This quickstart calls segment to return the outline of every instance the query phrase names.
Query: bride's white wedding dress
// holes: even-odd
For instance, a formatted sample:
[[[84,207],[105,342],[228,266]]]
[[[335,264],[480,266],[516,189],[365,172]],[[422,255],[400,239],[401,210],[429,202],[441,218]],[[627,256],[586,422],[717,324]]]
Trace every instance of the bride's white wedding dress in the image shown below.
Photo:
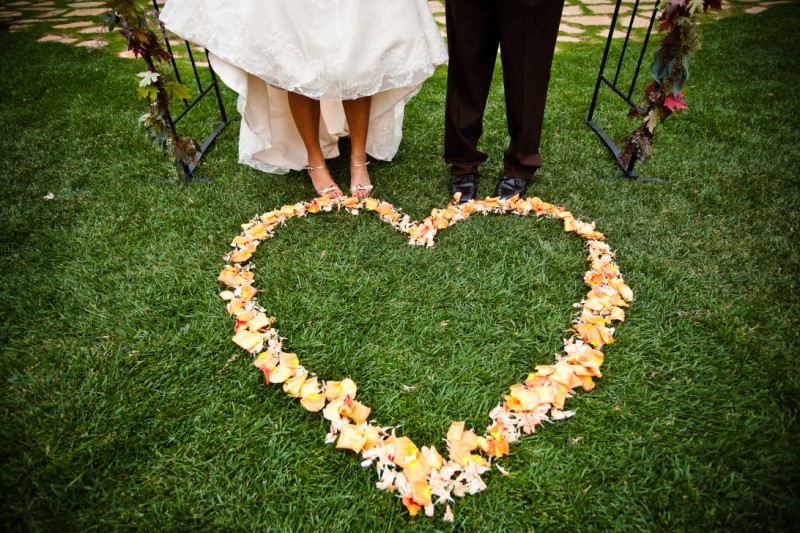
[[[321,100],[320,141],[326,158],[338,156],[338,139],[348,133],[341,100],[373,95],[366,152],[376,159],[389,160],[396,154],[401,139],[404,106],[436,68],[447,61],[446,48],[426,0],[168,0],[159,17],[170,31],[209,50],[212,67],[223,81],[239,94],[238,109],[242,116],[239,146],[240,162],[267,172],[280,173],[304,168],[307,164],[307,155],[288,108],[287,90]]]

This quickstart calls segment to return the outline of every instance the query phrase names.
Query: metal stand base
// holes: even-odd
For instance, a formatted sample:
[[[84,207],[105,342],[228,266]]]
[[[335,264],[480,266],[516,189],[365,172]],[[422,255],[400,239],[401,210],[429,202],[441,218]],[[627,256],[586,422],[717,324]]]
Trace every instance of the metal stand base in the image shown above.
[[[614,180],[623,180],[647,182],[663,182],[668,180],[663,178],[651,177],[644,177],[637,174],[634,169],[635,161],[635,157],[626,167],[620,159],[621,151],[614,141],[605,133],[606,132],[590,119],[583,121],[597,134],[600,139],[606,146],[612,154],[616,162],[624,174],[616,177],[608,178]]]
[[[183,100],[184,109],[173,118],[169,112],[166,113],[166,120],[174,132],[180,120],[213,89],[215,94],[220,115],[220,122],[211,134],[205,139],[196,153],[192,162],[188,164],[178,159],[177,164],[183,175],[181,180],[161,180],[165,183],[174,183],[211,182],[212,178],[195,176],[194,174],[200,163],[216,139],[232,121],[227,116],[220,92],[218,80],[214,71],[210,64],[207,50],[205,51],[206,59],[211,78],[211,82],[207,86],[203,87],[190,43],[185,41],[186,50],[190,61],[195,80],[199,93],[195,98],[190,101]],[[162,35],[169,55],[176,81],[182,83],[180,75],[172,48],[164,25],[160,22]],[[153,0],[153,7],[157,19],[159,14],[158,0]]]
[[[593,118],[596,107],[601,84],[608,86],[612,92],[632,107],[636,106],[631,98],[641,67],[647,46],[654,24],[658,10],[660,0],[656,0],[639,57],[632,80],[626,94],[618,85],[620,74],[639,6],[639,0],[635,1],[617,65],[613,81],[604,75],[614,32],[616,27],[622,0],[617,0],[602,59],[588,115],[585,122],[598,136],[612,154],[616,163],[623,172],[623,176],[612,179],[646,182],[653,182],[666,181],[661,178],[648,178],[640,176],[634,171],[635,157],[626,164],[621,161],[621,150],[602,128],[595,123]]]

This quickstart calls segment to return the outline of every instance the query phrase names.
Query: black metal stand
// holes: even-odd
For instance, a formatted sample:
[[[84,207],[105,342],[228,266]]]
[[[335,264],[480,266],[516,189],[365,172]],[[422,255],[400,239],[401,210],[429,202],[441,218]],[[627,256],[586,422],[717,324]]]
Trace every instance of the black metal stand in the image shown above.
[[[630,39],[639,5],[639,0],[635,2],[629,21],[625,38],[618,59],[613,81],[604,75],[614,34],[619,16],[621,0],[617,0],[602,59],[588,115],[585,121],[612,153],[615,161],[623,172],[623,176],[617,179],[625,179],[643,181],[664,181],[659,178],[647,178],[639,176],[634,170],[634,166],[637,160],[634,156],[626,165],[620,160],[621,150],[605,131],[594,122],[593,118],[601,85],[604,84],[631,107],[636,105],[631,99],[642,64],[658,11],[660,0],[656,0],[641,50],[629,88],[626,92],[618,86],[620,74],[627,49],[630,43]]]
[[[221,121],[213,131],[203,142],[190,163],[180,160],[178,162],[183,171],[183,182],[202,181],[211,181],[211,178],[194,176],[194,173],[202,159],[218,136],[231,122],[227,115],[221,95],[217,78],[208,58],[208,51],[205,50],[206,59],[209,63],[209,69],[211,81],[207,86],[203,87],[189,41],[184,41],[188,54],[198,91],[198,95],[190,101],[183,100],[184,109],[174,117],[168,110],[165,117],[169,127],[174,131],[181,119],[213,89],[216,96]],[[176,82],[182,83],[180,75],[171,45],[165,27],[159,22],[163,38],[171,60]],[[157,18],[159,11],[158,0],[152,0],[154,10]]]

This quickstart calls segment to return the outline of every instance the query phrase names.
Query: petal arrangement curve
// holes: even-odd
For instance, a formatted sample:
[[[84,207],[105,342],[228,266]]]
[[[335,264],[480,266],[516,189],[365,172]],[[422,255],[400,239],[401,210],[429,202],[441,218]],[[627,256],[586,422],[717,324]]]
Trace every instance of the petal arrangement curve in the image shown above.
[[[544,202],[539,197],[473,200],[459,205],[457,197],[443,209],[435,209],[419,223],[389,203],[371,197],[364,199],[322,196],[313,200],[285,206],[258,216],[242,225],[243,232],[232,240],[232,250],[224,256],[228,263],[217,278],[229,288],[221,293],[228,313],[235,318],[233,342],[255,356],[254,366],[262,372],[267,383],[279,385],[306,410],[319,413],[331,423],[325,442],[360,455],[363,466],[377,469],[379,489],[396,492],[411,515],[423,510],[426,515],[435,516],[437,506],[444,507],[443,520],[454,520],[450,504],[457,497],[478,493],[487,487],[482,477],[494,464],[503,475],[508,473],[494,462],[510,452],[510,445],[545,421],[559,420],[575,415],[565,409],[565,401],[579,389],[592,391],[604,360],[602,348],[614,341],[615,329],[611,323],[625,320],[625,309],[634,298],[615,261],[615,255],[593,223],[584,223],[564,208]],[[273,326],[275,320],[258,301],[252,259],[257,246],[275,235],[275,231],[290,219],[345,209],[355,215],[365,212],[372,213],[408,237],[410,245],[432,246],[437,233],[476,214],[504,214],[545,216],[562,222],[564,230],[585,238],[590,268],[583,276],[589,290],[582,301],[573,305],[582,309],[553,364],[539,365],[522,381],[511,385],[502,402],[489,413],[490,423],[482,434],[466,428],[464,422],[453,421],[446,435],[446,458],[433,446],[419,446],[390,427],[383,427],[370,418],[371,408],[356,399],[358,387],[351,378],[323,382],[303,366],[297,354],[283,351],[283,340]]]

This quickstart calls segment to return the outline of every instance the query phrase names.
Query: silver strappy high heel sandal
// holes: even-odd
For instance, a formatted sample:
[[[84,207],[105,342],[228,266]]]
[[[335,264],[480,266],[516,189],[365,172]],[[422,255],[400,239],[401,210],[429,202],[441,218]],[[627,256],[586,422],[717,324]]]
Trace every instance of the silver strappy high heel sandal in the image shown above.
[[[339,187],[335,183],[331,185],[316,192],[321,196],[328,194],[333,193],[338,191],[338,195],[330,196],[333,198],[337,198],[343,195],[343,194]],[[310,178],[312,171],[326,168],[326,165],[322,165],[314,167],[308,165],[306,168]],[[312,183],[313,186],[313,180]]]
[[[352,196],[356,196],[358,192],[365,192],[368,194],[365,196],[369,196],[369,192],[373,189],[373,184],[367,185],[354,185],[350,187],[350,191]],[[351,163],[351,169],[361,167],[366,167],[370,162],[366,161],[361,164],[356,163],[356,164]]]

